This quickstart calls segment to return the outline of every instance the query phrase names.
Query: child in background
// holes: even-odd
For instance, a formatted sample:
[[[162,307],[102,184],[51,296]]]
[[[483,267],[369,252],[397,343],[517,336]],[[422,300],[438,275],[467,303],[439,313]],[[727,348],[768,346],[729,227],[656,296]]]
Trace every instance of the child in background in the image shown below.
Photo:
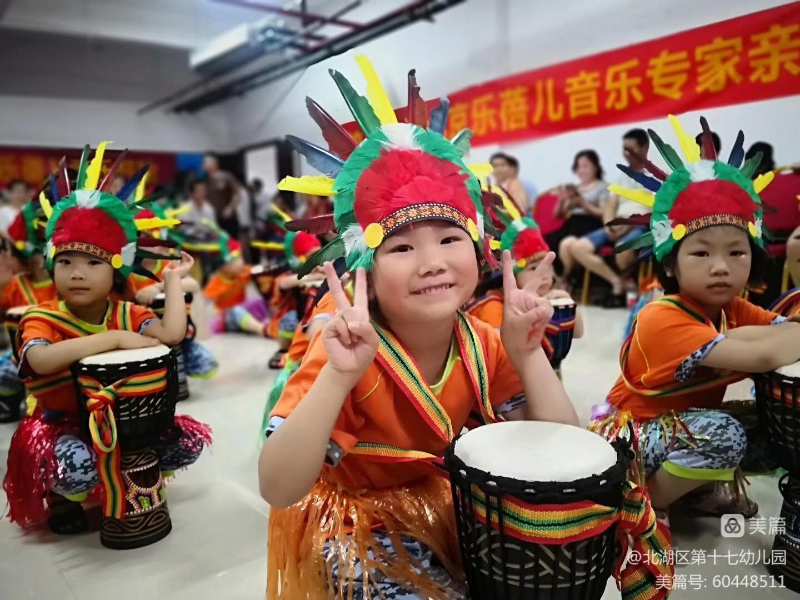
[[[612,185],[612,192],[653,207],[649,232],[627,246],[635,248],[652,247],[658,264],[658,277],[666,295],[646,305],[639,313],[619,356],[622,373],[603,406],[595,407],[590,428],[611,440],[631,433],[636,454],[635,475],[646,484],[654,507],[664,511],[684,496],[694,510],[711,514],[739,513],[751,517],[758,509],[744,494],[732,493],[731,484],[748,447],[745,432],[739,421],[721,411],[726,387],[752,373],[769,371],[796,361],[800,355],[800,326],[740,298],[746,285],[757,283],[766,271],[766,255],[763,249],[761,204],[758,194],[771,180],[771,173],[751,181],[750,176],[758,166],[759,155],[742,164],[744,155],[741,131],[727,163],[718,160],[705,119],[700,119],[704,131],[702,149],[684,132],[678,120],[670,117],[685,156],[685,162],[651,130],[649,135],[672,170],[669,176],[650,162],[645,165],[650,174],[635,174],[647,191],[622,189]]]
[[[9,519],[24,528],[38,525],[46,519],[52,531],[59,533],[74,533],[86,530],[87,523],[80,503],[99,482],[108,483],[98,472],[96,451],[83,435],[77,419],[77,398],[69,367],[85,357],[116,349],[140,348],[179,343],[185,333],[186,315],[179,281],[192,265],[192,258],[183,252],[180,262],[164,269],[167,299],[163,322],[147,309],[126,302],[108,299],[113,291],[122,292],[135,261],[151,255],[137,246],[137,229],[160,225],[135,221],[133,213],[149,199],[126,206],[133,188],[123,187],[118,198],[104,191],[108,178],[98,183],[105,144],[101,144],[90,164],[84,151],[74,192],[67,183],[67,194],[53,208],[45,198],[40,201],[47,220],[45,256],[61,300],[50,300],[27,312],[21,321],[18,336],[20,351],[20,372],[36,402],[35,414],[24,419],[12,438],[4,484],[10,507]],[[162,470],[171,471],[192,464],[210,439],[210,429],[188,417],[177,415],[172,431],[157,448]]]
[[[520,214],[516,207],[501,190],[496,190],[503,199],[504,212],[499,209],[493,211],[503,229],[500,244],[501,251],[509,251],[514,262],[514,272],[517,283],[520,287],[526,287],[541,262],[550,251],[535,221]],[[500,330],[502,322],[504,295],[500,289],[490,289],[470,302],[465,307],[467,313],[487,323]],[[564,356],[556,356],[554,352],[556,337],[569,328],[573,329],[572,338],[582,338],[584,326],[580,313],[576,312],[575,318],[564,321],[555,319],[549,324],[547,334],[543,340],[543,345],[553,367],[560,376],[560,365]],[[536,293],[550,301],[558,299],[572,300],[567,291],[553,289],[553,277],[544,280]]]
[[[548,275],[554,254],[547,255],[525,289],[517,287],[508,253],[504,257],[505,312],[502,333],[458,310],[474,294],[481,260],[488,260],[480,185],[461,157],[468,149],[469,131],[455,144],[443,138],[447,110],[439,106],[428,120],[426,104],[419,98],[413,70],[409,76],[411,124],[399,124],[367,59],[357,58],[369,83],[371,107],[338,72],[332,73],[367,138],[359,145],[337,126],[331,153],[299,140],[296,146],[317,166],[320,151],[328,156],[321,167],[337,180],[318,178],[284,179],[279,188],[296,192],[334,195],[334,215],[317,218],[340,235],[308,262],[313,264],[345,255],[348,268],[356,271],[353,299],[347,297],[331,264],[326,262],[326,276],[337,311],[312,341],[298,371],[289,380],[270,420],[259,463],[261,495],[271,504],[267,588],[267,598],[375,597],[450,599],[463,596],[450,487],[430,461],[439,457],[475,411],[487,423],[499,418],[552,420],[577,425],[576,413],[540,346],[553,307],[534,292]],[[310,99],[307,104],[325,133],[334,132],[331,119]]]

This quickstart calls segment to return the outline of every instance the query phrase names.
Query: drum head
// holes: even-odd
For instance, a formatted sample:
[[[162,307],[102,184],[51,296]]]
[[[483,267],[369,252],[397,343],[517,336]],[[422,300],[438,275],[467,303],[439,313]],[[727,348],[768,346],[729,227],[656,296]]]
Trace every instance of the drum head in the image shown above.
[[[169,354],[170,348],[164,345],[159,345],[153,347],[112,351],[87,357],[81,360],[79,364],[92,365],[100,365],[130,363],[160,358]]]
[[[570,298],[554,298],[550,300],[552,306],[557,307],[569,306],[573,306],[576,304],[574,300]]]
[[[256,265],[251,268],[251,274],[254,275],[258,275],[264,272],[265,268],[261,265]]]
[[[456,441],[454,454],[468,466],[498,476],[522,481],[543,482],[571,482],[603,473],[616,464],[618,459],[617,451],[602,437],[587,430],[572,426],[547,422],[525,421],[514,421],[483,426],[469,432]]]
[[[780,375],[786,377],[791,378],[800,379],[800,361],[795,363],[778,368],[775,372]]]

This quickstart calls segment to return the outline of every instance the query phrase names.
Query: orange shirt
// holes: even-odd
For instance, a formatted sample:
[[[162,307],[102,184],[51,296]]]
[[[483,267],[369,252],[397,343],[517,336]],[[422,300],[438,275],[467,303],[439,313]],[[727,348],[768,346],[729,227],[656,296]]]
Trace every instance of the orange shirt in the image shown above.
[[[156,284],[157,282],[145,276],[133,273],[128,278],[128,286],[134,297],[140,290]],[[152,272],[156,276],[161,279],[163,271],[167,264],[167,260],[158,260]]]
[[[309,347],[310,341],[305,332],[305,326],[318,317],[325,315],[333,316],[336,311],[335,301],[331,293],[326,293],[312,311],[307,323],[302,323],[296,330],[287,354],[287,360],[295,362],[301,361],[305,355]]]
[[[230,277],[220,272],[215,273],[211,278],[203,291],[204,296],[215,304],[216,308],[220,310],[226,310],[244,302],[246,295],[246,288],[250,280],[250,267],[245,267],[236,277]]]
[[[20,350],[20,371],[29,390],[36,398],[38,407],[43,409],[71,413],[77,412],[77,401],[70,371],[66,370],[51,375],[41,376],[35,373],[25,359],[28,350],[36,344],[52,344],[110,330],[127,330],[141,333],[146,327],[149,321],[156,318],[153,312],[146,308],[129,302],[110,301],[103,325],[95,325],[82,321],[70,313],[63,301],[51,300],[27,311],[21,320],[17,337]]]
[[[348,453],[360,441],[388,445],[442,456],[448,443],[436,434],[376,359],[346,398],[330,438],[346,453],[337,466],[325,465],[326,475],[344,487],[351,489],[381,489],[399,486],[432,474],[436,468],[422,461],[400,462],[376,462],[374,458]],[[522,384],[501,343],[499,334],[494,328],[472,317],[468,317],[481,344],[487,369],[489,396],[492,405],[497,406],[523,393]],[[460,432],[478,401],[464,361],[459,355],[453,362],[452,369],[436,398],[449,417],[454,432]],[[315,336],[299,369],[289,380],[271,416],[286,418],[304,397],[328,359],[319,335]]]
[[[739,373],[724,375],[714,370],[700,366],[698,352],[710,350],[709,345],[722,338],[726,330],[749,325],[769,325],[780,316],[737,297],[724,307],[720,325],[716,327],[696,304],[685,296],[671,295],[652,302],[641,310],[630,335],[623,346],[620,358],[622,374],[607,398],[618,409],[630,412],[636,419],[651,419],[670,411],[682,412],[692,408],[719,408],[728,384],[742,379],[747,375]]]
[[[0,299],[0,310],[3,311],[20,306],[35,305],[52,300],[57,299],[57,292],[53,281],[49,279],[44,281],[38,282],[32,281],[28,273],[21,273],[14,276],[5,288]]]
[[[492,326],[499,330],[502,326],[502,322],[504,305],[502,291],[496,290],[491,290],[482,297],[475,300],[467,306],[467,314],[471,315]]]

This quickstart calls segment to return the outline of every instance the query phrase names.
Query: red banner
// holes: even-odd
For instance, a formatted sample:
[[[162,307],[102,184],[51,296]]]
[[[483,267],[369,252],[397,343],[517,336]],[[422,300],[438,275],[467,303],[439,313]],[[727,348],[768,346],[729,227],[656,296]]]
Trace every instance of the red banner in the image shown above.
[[[9,147],[0,147],[0,189],[4,188],[11,180],[22,179],[35,189],[39,189],[43,182],[56,168],[62,157],[66,156],[69,167],[78,169],[82,149],[21,148]],[[172,183],[176,170],[176,155],[172,153],[143,152],[129,151],[120,168],[120,174],[124,177],[129,177],[145,165],[150,165],[148,180],[148,189],[160,183]],[[101,178],[108,171],[120,152],[107,150],[104,156]]]
[[[451,137],[464,127],[473,131],[472,146],[539,138],[574,130],[650,119],[671,114],[800,94],[800,1],[638,44],[481,84],[449,95],[451,106],[446,136]],[[406,109],[397,110],[399,119],[405,116]],[[349,123],[348,128],[353,134],[358,128]]]

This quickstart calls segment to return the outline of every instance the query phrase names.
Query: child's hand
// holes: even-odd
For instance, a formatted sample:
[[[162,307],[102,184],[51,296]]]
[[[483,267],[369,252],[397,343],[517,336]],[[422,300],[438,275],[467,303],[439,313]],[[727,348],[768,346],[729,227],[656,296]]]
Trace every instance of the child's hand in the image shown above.
[[[163,272],[165,279],[167,276],[176,277],[180,279],[186,276],[194,265],[194,260],[192,256],[186,252],[181,251],[181,261],[169,261],[165,267]]]
[[[115,340],[117,349],[136,349],[156,346],[161,343],[155,338],[144,336],[132,331],[114,330],[116,331],[108,332],[113,335]]]
[[[344,291],[332,264],[328,262],[324,265],[328,284],[335,301],[337,311],[333,319],[322,328],[321,337],[327,353],[329,366],[339,374],[360,378],[375,358],[379,342],[378,335],[369,319],[366,273],[362,268],[357,269],[354,299],[352,305]]]
[[[519,290],[513,270],[513,261],[509,251],[504,251],[502,264],[503,270],[504,306],[501,333],[503,344],[510,359],[514,362],[521,360],[540,346],[547,325],[553,314],[553,308],[550,302],[536,294],[536,290],[552,276],[552,264],[556,256],[552,251],[544,258],[534,271],[524,288]]]
[[[135,296],[136,303],[145,306],[150,306],[161,291],[158,285],[150,285],[138,291]]]

